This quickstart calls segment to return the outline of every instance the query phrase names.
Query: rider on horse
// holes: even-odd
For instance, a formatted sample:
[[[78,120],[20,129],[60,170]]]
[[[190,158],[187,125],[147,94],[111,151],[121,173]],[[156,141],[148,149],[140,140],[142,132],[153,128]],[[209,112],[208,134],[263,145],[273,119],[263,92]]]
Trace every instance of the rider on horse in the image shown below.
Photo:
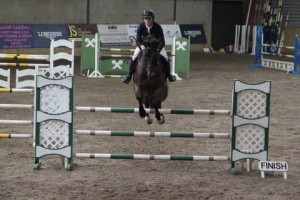
[[[144,20],[144,22],[139,25],[137,29],[137,38],[136,42],[138,47],[136,48],[131,61],[130,65],[129,74],[123,77],[122,80],[124,83],[128,84],[130,81],[134,72],[135,72],[137,58],[140,52],[145,49],[145,45],[142,45],[143,40],[146,36],[151,35],[155,37],[159,42],[159,44],[157,50],[165,59],[162,59],[164,67],[165,67],[164,71],[166,72],[166,76],[169,80],[171,82],[175,81],[176,77],[170,74],[170,65],[168,57],[166,51],[164,47],[165,45],[165,41],[162,27],[158,24],[159,23],[154,22],[154,17],[155,19],[154,12],[151,10],[145,10],[142,15]]]

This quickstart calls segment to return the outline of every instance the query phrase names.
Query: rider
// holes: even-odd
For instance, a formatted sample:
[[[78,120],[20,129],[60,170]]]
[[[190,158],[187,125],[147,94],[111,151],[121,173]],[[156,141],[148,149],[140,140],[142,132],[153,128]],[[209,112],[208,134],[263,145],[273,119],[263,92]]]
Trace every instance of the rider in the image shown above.
[[[170,74],[170,65],[168,57],[166,51],[164,47],[165,45],[165,41],[162,27],[157,23],[155,22],[154,21],[155,16],[153,11],[149,9],[150,10],[144,10],[143,15],[143,23],[140,24],[137,29],[137,37],[136,41],[137,47],[132,57],[132,59],[130,65],[129,74],[123,77],[122,81],[127,84],[130,82],[132,75],[134,72],[136,67],[135,66],[135,62],[140,52],[140,51],[145,49],[145,45],[142,45],[143,38],[149,35],[153,35],[159,42],[158,49],[157,49],[160,54],[166,59],[162,59],[165,68],[166,76],[169,80],[169,82],[171,82],[176,81],[176,77]]]

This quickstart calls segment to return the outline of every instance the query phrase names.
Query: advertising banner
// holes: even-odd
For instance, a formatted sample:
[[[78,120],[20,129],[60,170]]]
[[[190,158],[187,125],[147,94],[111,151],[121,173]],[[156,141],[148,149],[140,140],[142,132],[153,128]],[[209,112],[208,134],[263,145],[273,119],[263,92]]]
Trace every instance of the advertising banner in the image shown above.
[[[48,25],[40,24],[42,25],[37,24],[29,25],[25,24],[21,25],[12,25],[8,24],[4,25],[2,24],[0,27],[0,48],[5,49],[31,48],[49,48],[50,46],[51,39],[57,40],[60,39],[67,39],[68,37],[65,27],[65,25]]]
[[[183,37],[181,36],[181,32],[179,26],[180,25],[173,24],[171,25],[161,25],[163,29],[165,40],[165,44],[168,45],[172,45],[174,35],[177,39],[177,37]]]
[[[164,33],[165,41],[166,45],[172,45],[173,37],[181,37],[181,32],[179,26],[180,25],[176,25],[172,24],[173,25],[161,25]],[[135,40],[138,26],[140,26],[137,24],[130,24],[132,25],[127,25],[127,28],[128,36],[132,44],[135,45]]]
[[[119,46],[135,45],[135,40],[138,24],[119,25],[109,24],[102,25],[92,24],[19,24],[0,24],[0,48],[4,49],[33,48],[49,48],[51,39],[57,40],[62,39],[68,40],[73,39],[76,41],[81,41],[82,36],[87,34],[92,36],[96,33],[100,33],[101,46],[110,46],[121,45]],[[190,37],[190,44],[206,44],[207,42],[203,25],[201,24],[185,24],[181,25],[171,24],[162,24],[166,45],[172,45],[172,40],[173,36],[186,38]],[[80,42],[75,43],[75,46],[81,46]]]
[[[139,25],[137,24],[129,24],[131,25],[126,25],[127,27],[128,36],[130,40],[131,44],[135,46],[136,45],[135,38],[136,40],[137,29]]]
[[[97,25],[98,28],[98,32],[100,33],[100,39],[101,45],[129,45],[131,44],[130,40],[128,36],[127,27],[126,25],[116,25],[109,24],[105,25]]]
[[[66,30],[65,25],[54,25],[56,24],[50,25],[38,24],[34,24],[32,25],[31,26],[31,33],[33,37],[34,41],[34,47],[37,48],[49,48],[52,39],[56,40],[63,39],[68,40],[68,35]]]
[[[183,25],[179,25],[180,27],[182,37],[188,38],[190,35],[191,43],[192,44],[206,44],[207,42],[203,26],[202,24],[185,24]]]
[[[67,24],[66,27],[68,35],[69,40],[74,40],[75,42],[75,46],[80,46],[81,44],[81,39],[83,36],[84,35],[94,35],[99,32],[98,31],[97,24]]]
[[[29,25],[20,25],[4,24],[0,24],[0,48],[3,49],[8,49],[27,48],[32,48],[34,47],[33,36],[31,33],[31,26]]]

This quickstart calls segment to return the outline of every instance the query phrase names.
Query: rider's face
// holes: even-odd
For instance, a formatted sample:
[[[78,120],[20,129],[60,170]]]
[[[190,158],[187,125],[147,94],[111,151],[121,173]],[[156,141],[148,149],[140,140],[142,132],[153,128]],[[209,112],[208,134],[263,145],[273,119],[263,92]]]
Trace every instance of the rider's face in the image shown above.
[[[144,17],[144,22],[147,27],[150,27],[153,23],[153,18],[151,17]]]

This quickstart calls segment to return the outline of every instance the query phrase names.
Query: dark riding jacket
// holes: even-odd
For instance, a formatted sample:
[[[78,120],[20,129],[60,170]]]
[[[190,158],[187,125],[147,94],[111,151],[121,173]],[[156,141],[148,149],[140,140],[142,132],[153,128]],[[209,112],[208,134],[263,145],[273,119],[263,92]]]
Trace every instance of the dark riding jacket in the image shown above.
[[[162,27],[158,23],[154,22],[151,28],[150,29],[150,34],[154,36],[155,38],[159,40],[158,48],[159,52],[162,50],[165,45],[165,42],[164,35]],[[145,23],[142,23],[138,26],[137,31],[137,42],[136,40],[137,46],[141,46],[144,37],[145,37],[149,35],[147,27],[146,28]]]

